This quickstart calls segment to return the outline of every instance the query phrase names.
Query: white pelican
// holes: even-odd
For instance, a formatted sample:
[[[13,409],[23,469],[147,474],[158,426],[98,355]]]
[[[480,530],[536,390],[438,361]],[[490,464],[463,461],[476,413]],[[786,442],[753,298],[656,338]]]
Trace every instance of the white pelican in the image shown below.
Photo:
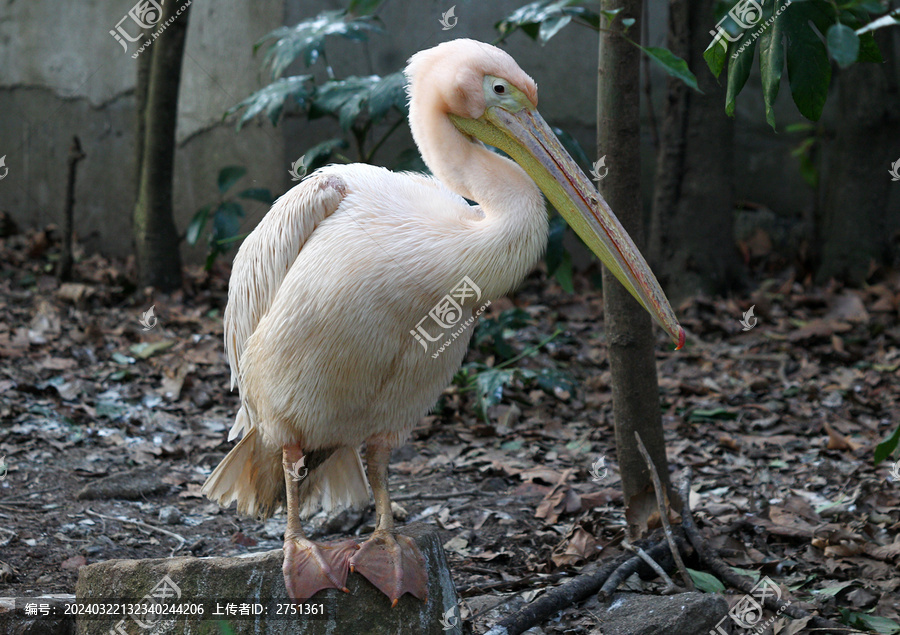
[[[387,475],[390,454],[433,406],[463,360],[472,331],[470,319],[489,299],[496,299],[516,287],[539,260],[547,240],[548,222],[541,190],[602,261],[681,347],[685,337],[657,280],[616,218],[537,112],[537,85],[504,50],[461,38],[413,55],[408,65],[411,131],[433,178],[360,164],[328,166],[315,172],[280,198],[244,243],[235,258],[224,319],[225,345],[234,384],[240,387],[241,406],[229,439],[244,435],[207,480],[203,493],[225,506],[236,500],[238,513],[267,517],[283,504],[287,511],[283,572],[287,590],[294,599],[308,598],[322,588],[345,589],[348,570],[360,572],[395,602],[406,592],[425,600],[426,580],[421,554],[410,539],[394,534]],[[367,479],[357,449],[366,445],[367,471],[376,505],[376,530],[368,541],[317,544],[304,537],[299,515],[368,503]],[[503,150],[513,161],[488,150],[481,142]]]

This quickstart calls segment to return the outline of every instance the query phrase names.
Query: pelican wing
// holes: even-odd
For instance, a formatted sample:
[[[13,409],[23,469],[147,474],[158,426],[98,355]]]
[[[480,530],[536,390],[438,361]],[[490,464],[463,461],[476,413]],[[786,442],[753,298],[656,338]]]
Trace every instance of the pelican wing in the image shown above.
[[[224,333],[226,353],[231,369],[231,388],[241,385],[240,362],[246,343],[269,308],[280,286],[303,246],[320,222],[336,210],[346,194],[346,185],[341,178],[333,174],[317,172],[280,197],[256,228],[244,241],[235,258],[229,285],[228,300],[224,315]],[[234,438],[241,429],[233,429],[230,438]]]

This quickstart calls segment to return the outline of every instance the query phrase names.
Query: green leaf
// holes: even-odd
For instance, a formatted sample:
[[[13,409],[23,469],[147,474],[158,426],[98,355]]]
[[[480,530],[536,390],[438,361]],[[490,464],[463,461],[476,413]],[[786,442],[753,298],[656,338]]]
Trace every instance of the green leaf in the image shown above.
[[[860,49],[857,61],[862,62],[882,63],[884,61],[876,42],[872,33],[863,33],[860,37]]]
[[[877,445],[874,454],[874,463],[876,466],[890,456],[897,448],[900,443],[900,424],[892,435]]]
[[[500,36],[501,41],[520,28],[527,36],[544,44],[575,18],[592,28],[599,29],[600,15],[596,12],[581,6],[577,6],[578,0],[540,0],[520,7],[494,25]],[[614,15],[618,10],[609,13]]]
[[[211,209],[212,205],[206,205],[197,211],[193,217],[186,231],[186,240],[191,246],[196,244],[203,229],[207,221],[208,215]]]
[[[289,99],[293,98],[300,108],[305,108],[311,96],[311,90],[309,86],[312,75],[302,75],[280,79],[257,91],[228,110],[225,115],[227,117],[242,109],[247,108],[237,123],[237,129],[241,128],[243,124],[264,112],[269,118],[272,125],[276,125],[285,105]]]
[[[506,341],[504,337],[506,331],[514,331],[531,324],[531,319],[527,312],[519,308],[504,310],[498,317],[480,320],[473,335],[473,345],[481,347],[490,342],[494,353],[501,359],[509,359],[515,355],[515,351]]]
[[[540,24],[539,33],[539,39],[541,43],[545,43],[559,32],[564,27],[571,22],[573,16],[562,14],[549,18]]]
[[[738,41],[731,44],[729,48],[730,56],[728,66],[728,73],[726,89],[726,102],[725,109],[728,116],[734,116],[737,95],[741,92],[749,76],[752,67],[755,47],[757,42],[748,30]]]
[[[538,386],[547,393],[551,395],[557,395],[559,390],[565,391],[571,395],[575,393],[577,387],[570,374],[555,368],[543,368],[536,374],[535,379]]]
[[[897,9],[881,17],[858,29],[856,32],[859,35],[873,31],[880,28],[900,25],[900,9]]]
[[[603,16],[611,23],[615,20],[616,15],[624,9],[621,7],[615,9],[609,10],[601,10],[600,13]]]
[[[724,592],[725,588],[724,584],[715,576],[708,573],[687,568],[687,570],[695,586],[702,591],[708,593],[719,593]]]
[[[557,213],[552,216],[549,220],[549,227],[547,247],[544,258],[548,275],[553,275],[561,264],[566,253],[563,243],[564,237],[568,226],[564,218]]]
[[[248,200],[253,200],[272,205],[274,198],[270,190],[266,188],[248,188],[237,194],[237,197]]]
[[[881,635],[895,635],[900,633],[900,624],[888,618],[857,612],[853,612],[846,609],[838,608],[844,620],[848,625],[863,628],[865,628]]]
[[[801,114],[812,121],[819,120],[826,99],[831,77],[831,68],[825,46],[807,22],[812,21],[819,26],[828,16],[813,2],[793,2],[782,14],[786,21],[787,47],[787,67],[792,97]]]
[[[828,50],[831,56],[842,68],[846,68],[856,62],[860,48],[860,39],[853,29],[841,23],[838,23],[831,26],[828,30],[826,39],[827,39]]]
[[[350,15],[357,16],[364,16],[369,15],[375,12],[385,0],[352,0],[347,10]]]
[[[840,582],[835,585],[821,589],[814,589],[810,591],[814,595],[821,595],[833,597],[849,586],[856,584],[853,580]]]
[[[347,141],[341,138],[332,138],[316,145],[310,148],[304,153],[303,158],[304,174],[309,174],[328,163],[331,158],[333,153],[338,149],[348,147]]]
[[[114,352],[112,355],[112,360],[121,365],[127,365],[134,364],[136,359],[125,355],[119,352]]]
[[[310,119],[328,115],[337,117],[342,128],[346,133],[367,105],[371,92],[380,82],[381,78],[376,75],[365,77],[352,76],[342,80],[329,81],[319,87],[309,113]]]
[[[368,104],[369,118],[376,124],[393,108],[405,116],[408,114],[408,106],[406,90],[407,77],[401,72],[396,72],[383,77],[371,88]]]
[[[759,61],[761,80],[765,105],[766,119],[772,129],[776,130],[774,108],[782,77],[782,71],[784,63],[784,20],[780,13],[759,38]],[[776,4],[779,10],[783,7],[785,0],[779,0]]]
[[[681,80],[692,89],[702,94],[702,92],[698,87],[696,78],[689,69],[685,60],[677,56],[667,49],[659,47],[644,47],[635,43],[636,46],[649,56],[649,58],[660,66],[671,76]]]
[[[691,412],[689,416],[689,421],[704,421],[712,419],[730,419],[732,420],[737,418],[737,413],[732,412],[724,408],[715,408],[713,409],[696,409]]]
[[[241,178],[246,174],[246,168],[239,166],[227,166],[220,170],[217,181],[219,192],[223,194],[229,189]]]
[[[177,342],[174,340],[160,340],[152,342],[147,342],[135,344],[129,347],[129,349],[138,359],[146,359],[173,346]]]
[[[301,22],[291,27],[281,27],[272,31],[256,43],[255,50],[268,41],[274,41],[267,50],[263,62],[264,66],[270,66],[272,79],[280,77],[290,64],[300,56],[307,67],[313,65],[324,53],[324,42],[326,37],[336,35],[352,41],[365,41],[368,37],[368,31],[381,30],[368,14],[355,17],[349,15],[344,10],[320,12],[316,17]]]
[[[566,293],[575,293],[573,279],[573,268],[571,256],[568,252],[564,252],[560,263],[553,273],[554,277]]]
[[[223,251],[222,246],[224,242],[238,234],[240,227],[240,218],[244,215],[242,207],[238,203],[231,201],[226,201],[220,205],[213,215],[213,231],[210,236],[210,244],[213,248]]]
[[[625,28],[626,31],[637,21],[633,18],[623,18],[622,23]]]
[[[728,53],[727,48],[723,47],[720,43],[714,40],[707,48],[703,54],[704,59],[707,63],[707,65],[714,77],[718,78],[725,67]]]
[[[491,369],[478,374],[475,379],[476,399],[476,406],[480,415],[484,421],[488,421],[488,417],[487,410],[492,406],[498,404],[502,401],[503,392],[503,388],[514,380],[518,370],[516,369],[507,369],[495,370]]]

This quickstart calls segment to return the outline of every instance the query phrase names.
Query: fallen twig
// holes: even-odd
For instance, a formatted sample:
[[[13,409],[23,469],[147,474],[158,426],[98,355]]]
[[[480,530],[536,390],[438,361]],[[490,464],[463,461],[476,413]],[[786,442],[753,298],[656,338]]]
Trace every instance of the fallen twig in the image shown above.
[[[688,573],[675,542],[675,537],[668,518],[669,506],[666,494],[663,488],[657,469],[638,432],[635,432],[638,448],[648,467],[653,482],[656,495],[658,509],[666,538],[670,547],[675,564],[684,581],[685,586],[689,592],[696,590],[692,580]]]
[[[518,635],[567,607],[582,601],[594,594],[613,576],[620,578],[616,585],[645,565],[639,557],[623,554],[599,567],[590,573],[584,573],[561,585],[549,590],[536,600],[514,613],[504,618],[490,629],[485,635]],[[666,542],[660,542],[647,550],[651,557],[658,559],[669,551]],[[627,570],[627,576],[619,577]]]
[[[682,513],[682,527],[688,539],[693,546],[701,560],[725,583],[749,595],[757,584],[752,579],[738,574],[719,558],[715,550],[701,535],[694,522],[689,503],[689,498],[692,473],[690,468],[686,468],[679,485],[679,489],[683,504]],[[794,604],[785,602],[767,594],[762,600],[765,607],[771,611],[784,614],[794,619],[810,618],[808,630],[821,630],[825,632],[864,633],[822,617],[816,616]]]
[[[644,560],[638,556],[634,556],[624,562],[614,570],[603,584],[599,591],[599,595],[603,598],[611,596],[622,583],[635,573],[639,572],[642,566],[646,566]],[[651,547],[645,553],[656,562],[662,561],[664,566],[670,569],[674,568],[674,562],[669,559],[671,554],[671,548],[666,541],[661,541]]]
[[[630,543],[623,539],[622,546],[635,554],[643,560],[647,565],[651,567],[666,584],[663,594],[670,594],[684,591],[675,584],[663,568],[641,548]]]
[[[467,597],[473,595],[481,595],[491,591],[515,591],[528,588],[538,583],[554,583],[564,578],[571,577],[568,573],[562,572],[544,576],[540,576],[533,574],[514,580],[496,582],[481,585],[473,584],[458,588],[456,593],[461,597]],[[497,574],[493,570],[491,573]]]
[[[109,516],[95,512],[89,509],[85,509],[86,513],[100,518],[106,520],[134,525],[147,530],[157,532],[178,540],[179,544],[174,547],[170,554],[170,558],[178,551],[186,544],[186,540],[183,536],[162,528],[139,521],[129,519],[125,519]]]
[[[486,496],[488,493],[476,488],[467,490],[451,492],[442,494],[441,493],[431,494],[409,494],[391,497],[391,501],[398,502],[412,500],[442,500],[456,497],[473,496]]]

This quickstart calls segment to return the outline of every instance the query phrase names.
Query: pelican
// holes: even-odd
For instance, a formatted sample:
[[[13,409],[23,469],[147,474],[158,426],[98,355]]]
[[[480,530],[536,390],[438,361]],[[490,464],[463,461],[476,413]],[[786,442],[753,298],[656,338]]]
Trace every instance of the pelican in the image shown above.
[[[395,533],[387,476],[390,452],[402,444],[418,421],[431,409],[462,363],[472,333],[471,320],[488,303],[515,288],[536,264],[547,242],[548,222],[542,191],[592,250],[681,348],[685,336],[663,291],[623,227],[537,111],[537,85],[504,50],[476,41],[460,38],[412,55],[407,67],[411,134],[433,177],[359,164],[325,166],[279,198],[235,256],[224,317],[225,346],[234,385],[239,386],[241,404],[228,440],[243,436],[211,474],[202,492],[224,506],[236,501],[238,513],[265,518],[283,506],[287,515],[283,567],[286,590],[295,599],[305,599],[325,588],[345,589],[348,572],[360,572],[395,604],[404,593],[426,599],[424,559],[411,539]],[[370,483],[376,508],[376,527],[369,540],[316,543],[305,537],[299,519],[312,513],[368,505]],[[367,466],[364,471],[358,450],[364,442]],[[502,150],[510,159],[488,149],[485,144]]]

